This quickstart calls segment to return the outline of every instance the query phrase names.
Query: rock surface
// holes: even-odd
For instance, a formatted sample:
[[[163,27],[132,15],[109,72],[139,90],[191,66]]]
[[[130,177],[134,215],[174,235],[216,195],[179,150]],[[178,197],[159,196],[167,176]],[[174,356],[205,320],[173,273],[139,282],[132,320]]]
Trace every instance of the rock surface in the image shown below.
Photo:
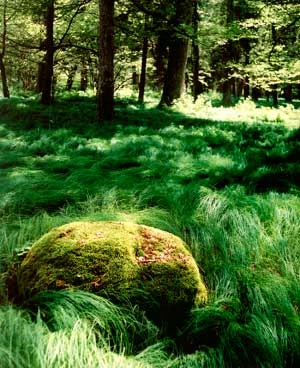
[[[22,299],[25,300],[40,291],[52,289],[56,290],[68,288],[84,290],[106,296],[116,302],[128,302],[139,305],[149,316],[155,318],[158,314],[163,318],[170,315],[177,316],[190,310],[194,305],[204,303],[207,297],[207,291],[201,277],[195,261],[182,240],[170,233],[147,226],[124,222],[73,222],[53,229],[33,244],[20,266],[18,274],[18,289]]]

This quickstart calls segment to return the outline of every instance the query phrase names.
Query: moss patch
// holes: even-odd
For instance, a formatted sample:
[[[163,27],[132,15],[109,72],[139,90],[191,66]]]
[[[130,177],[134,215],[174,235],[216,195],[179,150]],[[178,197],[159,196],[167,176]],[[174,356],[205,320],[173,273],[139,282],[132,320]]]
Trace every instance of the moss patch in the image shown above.
[[[18,288],[21,299],[25,300],[40,291],[48,289],[54,289],[77,288],[106,296],[115,301],[120,302],[129,301],[140,306],[150,317],[155,318],[158,314],[163,318],[170,315],[176,316],[190,310],[195,304],[203,303],[207,296],[207,291],[201,279],[197,265],[181,239],[169,233],[147,226],[123,222],[75,222],[53,229],[33,244],[20,266],[18,274]]]

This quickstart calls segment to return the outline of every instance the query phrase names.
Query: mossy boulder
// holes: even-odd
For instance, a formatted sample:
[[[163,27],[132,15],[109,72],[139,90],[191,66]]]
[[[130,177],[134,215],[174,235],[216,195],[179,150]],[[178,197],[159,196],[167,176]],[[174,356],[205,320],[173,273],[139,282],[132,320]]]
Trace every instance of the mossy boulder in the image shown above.
[[[139,305],[150,318],[182,315],[189,310],[196,304],[203,303],[207,296],[207,290],[202,280],[196,263],[185,244],[179,237],[164,231],[147,226],[124,222],[104,222],[74,222],[53,229],[33,244],[19,268],[18,275],[18,288],[21,300],[26,300],[40,291],[47,290],[56,290],[68,288],[84,290],[106,296],[116,302],[130,302]]]

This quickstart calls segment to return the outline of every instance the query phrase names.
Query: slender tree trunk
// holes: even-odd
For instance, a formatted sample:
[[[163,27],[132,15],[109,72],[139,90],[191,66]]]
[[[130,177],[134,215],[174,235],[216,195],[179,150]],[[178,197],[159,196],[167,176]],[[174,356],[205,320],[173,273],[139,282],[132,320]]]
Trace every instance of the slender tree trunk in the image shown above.
[[[71,91],[72,89],[73,84],[77,69],[77,65],[73,65],[69,71],[68,70],[68,75],[66,85],[66,89],[67,91]]]
[[[296,85],[296,98],[300,100],[300,85],[298,82]]]
[[[170,42],[168,62],[163,91],[159,107],[166,105],[171,106],[174,100],[181,97],[185,86],[185,73],[188,49],[188,39],[182,34],[178,34],[178,29],[182,25],[190,25],[192,21],[193,4],[193,0],[180,0],[176,2],[176,9],[175,20],[173,20],[173,25],[174,27]]]
[[[88,86],[88,69],[86,61],[84,57],[83,56],[81,65],[81,69],[80,76],[81,74],[80,85],[80,90],[85,92]]]
[[[248,76],[247,75],[244,79],[244,99],[248,98],[250,95],[250,81]]]
[[[140,77],[138,72],[137,71],[136,66],[133,66],[132,69],[132,85],[134,89],[138,88],[139,82]],[[142,61],[143,63],[143,60]]]
[[[148,16],[145,16],[145,27],[144,25],[145,30],[145,34],[143,39],[142,58],[141,72],[139,86],[139,91],[138,102],[143,104],[144,100],[144,96],[146,81],[146,69],[147,65],[148,45],[148,37],[146,33],[147,31]]]
[[[94,68],[93,61],[90,55],[88,55],[88,61],[89,77],[89,84],[90,88],[94,89],[96,84],[96,78]]]
[[[99,71],[98,94],[98,118],[99,122],[107,120],[108,121],[113,120],[114,114],[114,0],[99,0]]]
[[[231,100],[232,94],[232,86],[231,79],[227,79],[222,84],[222,91],[223,95],[222,100],[222,105],[225,106],[230,106],[232,102]],[[226,77],[228,78],[228,76]]]
[[[200,60],[199,51],[200,53],[198,42],[197,44],[198,25],[199,21],[198,12],[198,0],[194,0],[193,3],[193,16],[192,20],[193,24],[193,38],[194,36],[192,43],[192,61],[193,67],[192,65],[193,77],[193,85],[192,92],[193,96],[193,100],[195,103],[197,99],[199,94],[199,66]]]
[[[292,86],[291,84],[285,87],[284,88],[284,95],[285,101],[289,103],[292,102],[293,95],[292,91],[293,92]]]
[[[278,107],[278,96],[277,85],[273,85],[272,93],[272,97],[273,105],[274,107]]]
[[[2,49],[0,55],[0,69],[2,85],[3,95],[5,98],[9,98],[10,96],[7,80],[6,70],[4,58],[5,58],[6,46],[7,25],[6,12],[7,14],[7,0],[4,0],[3,9],[3,21],[2,42]]]
[[[248,38],[244,38],[240,41],[244,54],[245,58],[244,65],[247,66],[250,64],[250,54],[251,48],[250,41]],[[248,98],[250,95],[250,82],[249,77],[247,74],[244,78],[244,99]]]
[[[98,118],[99,122],[112,120],[114,115],[114,42],[114,0],[99,0],[99,71],[98,94],[97,98],[98,106]]]
[[[41,103],[47,105],[52,104],[52,87],[53,79],[54,57],[54,37],[53,39],[54,33],[54,0],[49,0],[48,3],[45,16],[45,22],[46,32],[45,47],[46,51],[44,59],[44,66],[42,82],[42,90]]]
[[[44,61],[42,61],[38,63],[37,77],[36,88],[35,88],[37,93],[41,93],[43,89],[44,79],[44,71],[45,65]]]
[[[232,78],[230,78],[230,75],[232,71],[230,67],[226,64],[233,59],[233,41],[228,39],[227,44],[227,54],[225,58],[224,59],[224,64],[223,71],[224,75],[223,77],[224,81],[221,86],[221,90],[223,95],[222,98],[222,102],[221,102],[223,106],[229,106],[231,105],[232,83]],[[227,26],[231,24],[233,22],[234,18],[234,1],[232,0],[226,0],[225,4],[226,8],[226,24]]]
[[[0,67],[1,77],[2,83],[3,97],[8,98],[10,97],[10,94],[7,81],[6,70],[4,61],[2,56],[0,56]]]
[[[238,99],[240,99],[242,95],[243,89],[243,81],[244,83],[243,79],[239,78],[236,78],[236,95]]]

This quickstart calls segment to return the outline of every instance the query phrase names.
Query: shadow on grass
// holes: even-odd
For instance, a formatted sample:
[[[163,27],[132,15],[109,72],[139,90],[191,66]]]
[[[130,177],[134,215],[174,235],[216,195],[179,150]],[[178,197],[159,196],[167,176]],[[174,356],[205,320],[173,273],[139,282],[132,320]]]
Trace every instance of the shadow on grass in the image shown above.
[[[201,186],[217,189],[232,185],[243,185],[249,193],[272,191],[287,192],[291,190],[298,191],[300,184],[300,166],[298,157],[300,152],[300,130],[290,130],[282,125],[263,123],[259,124],[233,123],[192,118],[171,110],[148,109],[130,100],[120,100],[116,102],[116,121],[99,126],[96,122],[95,99],[80,97],[59,100],[53,107],[43,108],[36,100],[22,99],[1,100],[0,105],[0,149],[0,195],[0,208],[2,212],[10,209],[24,213],[33,213],[41,209],[54,212],[66,204],[84,200],[87,195],[99,195],[115,187],[124,198],[133,194],[143,197],[142,205],[158,206],[172,210],[181,206],[183,214],[188,207],[191,214],[196,203],[195,198]]]

